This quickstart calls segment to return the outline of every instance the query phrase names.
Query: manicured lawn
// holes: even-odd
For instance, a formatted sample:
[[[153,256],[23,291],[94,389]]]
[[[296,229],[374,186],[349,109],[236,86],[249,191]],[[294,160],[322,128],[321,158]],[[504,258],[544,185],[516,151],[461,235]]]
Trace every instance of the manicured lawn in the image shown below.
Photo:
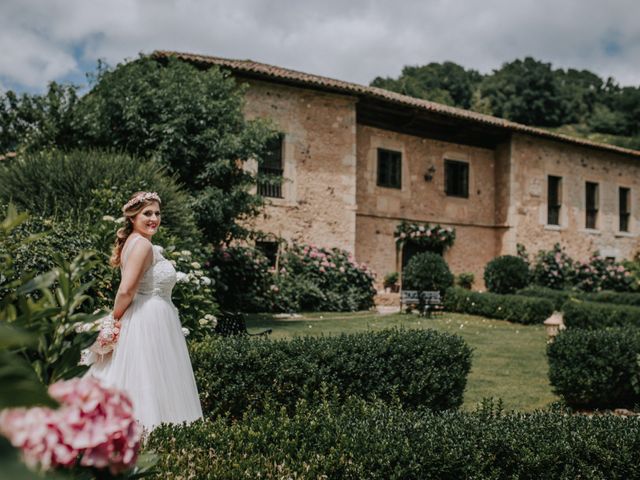
[[[475,316],[458,314],[447,314],[431,319],[421,318],[415,315],[395,314],[382,316],[369,312],[352,313],[318,313],[304,314],[301,318],[277,319],[270,315],[252,315],[246,322],[251,333],[267,328],[273,328],[272,339],[289,338],[301,335],[331,335],[381,329],[396,326],[416,329],[433,328],[440,331],[461,335],[474,350],[473,365],[468,381],[463,409],[472,410],[484,397],[502,398],[506,409],[528,411],[543,407],[559,399],[551,391],[547,375],[548,368],[545,354],[546,338],[543,326],[527,326]]]

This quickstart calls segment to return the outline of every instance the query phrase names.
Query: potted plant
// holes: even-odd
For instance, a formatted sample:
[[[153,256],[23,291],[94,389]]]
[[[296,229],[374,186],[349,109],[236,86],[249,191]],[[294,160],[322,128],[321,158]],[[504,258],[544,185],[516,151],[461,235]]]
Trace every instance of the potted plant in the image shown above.
[[[399,286],[398,282],[399,276],[398,272],[391,272],[386,274],[383,281],[383,285],[387,293],[391,292],[396,293],[399,291]]]

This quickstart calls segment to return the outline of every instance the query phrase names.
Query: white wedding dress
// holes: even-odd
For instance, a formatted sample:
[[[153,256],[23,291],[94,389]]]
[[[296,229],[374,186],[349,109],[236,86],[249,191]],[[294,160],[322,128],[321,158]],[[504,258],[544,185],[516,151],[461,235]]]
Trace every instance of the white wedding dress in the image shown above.
[[[176,272],[173,266],[162,254],[162,246],[152,245],[153,261],[142,277],[132,302],[121,318],[121,329],[119,339],[111,355],[93,362],[87,374],[97,378],[107,385],[124,390],[132,400],[136,419],[148,432],[161,423],[174,423],[191,422],[203,416],[191,363],[177,310],[171,300],[171,294],[176,281]],[[138,235],[129,242],[122,256],[121,270],[126,268],[127,253],[142,236]]]

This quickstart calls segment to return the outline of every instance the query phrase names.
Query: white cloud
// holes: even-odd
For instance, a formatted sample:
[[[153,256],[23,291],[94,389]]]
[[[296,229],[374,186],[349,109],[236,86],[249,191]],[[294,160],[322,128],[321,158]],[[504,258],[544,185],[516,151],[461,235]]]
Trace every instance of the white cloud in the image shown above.
[[[49,81],[79,72],[81,62],[92,64],[100,57],[112,64],[157,49],[181,50],[237,58],[247,58],[366,84],[377,75],[396,76],[404,65],[452,60],[466,67],[488,72],[506,62],[529,55],[560,67],[586,68],[604,77],[613,76],[623,84],[640,85],[640,36],[636,26],[640,5],[634,0],[536,0],[434,1],[331,0],[301,2],[297,0],[232,0],[218,1],[196,0],[2,0],[0,10],[0,77],[10,82],[32,87],[43,87]]]

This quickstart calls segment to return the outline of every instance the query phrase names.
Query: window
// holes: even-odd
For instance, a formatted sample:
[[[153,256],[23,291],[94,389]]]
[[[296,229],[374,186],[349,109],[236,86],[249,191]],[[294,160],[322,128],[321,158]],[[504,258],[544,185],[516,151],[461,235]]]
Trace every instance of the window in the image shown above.
[[[282,198],[283,157],[283,145],[284,135],[280,134],[270,141],[267,146],[267,153],[262,164],[258,168],[258,194],[267,197]]]
[[[548,176],[548,210],[547,225],[560,225],[561,192],[561,177],[553,176]]]
[[[622,232],[629,232],[630,205],[630,188],[619,187],[619,230]]]
[[[445,160],[445,189],[446,195],[460,197],[468,198],[468,186],[469,164],[465,162],[449,160]]]
[[[586,182],[586,228],[591,229],[596,229],[597,227],[598,203],[599,205],[598,192],[598,183]]]
[[[278,250],[278,242],[272,241],[256,241],[256,249],[262,252],[266,256],[269,261],[270,266],[275,267]]]
[[[377,182],[378,186],[401,189],[401,160],[402,156],[401,152],[382,149],[378,149]]]

